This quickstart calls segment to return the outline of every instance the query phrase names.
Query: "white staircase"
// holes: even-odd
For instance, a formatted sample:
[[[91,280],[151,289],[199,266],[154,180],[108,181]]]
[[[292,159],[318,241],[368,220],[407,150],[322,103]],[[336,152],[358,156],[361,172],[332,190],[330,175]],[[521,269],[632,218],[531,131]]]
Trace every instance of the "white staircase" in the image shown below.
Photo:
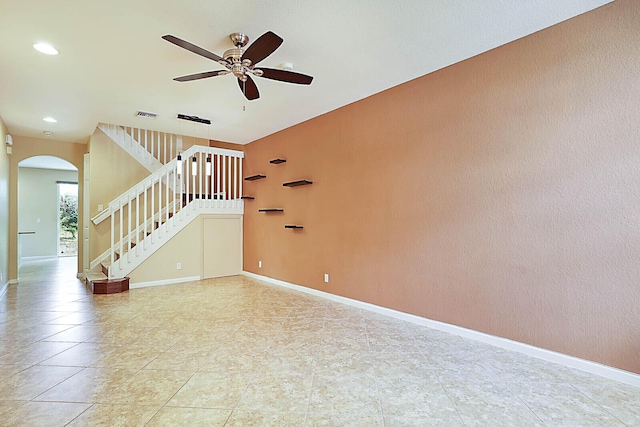
[[[108,208],[91,219],[96,225],[110,218],[110,247],[90,263],[90,271],[86,274],[88,281],[122,278],[126,276],[192,221],[202,214],[244,214],[244,203],[242,199],[242,166],[243,152],[194,145],[182,153],[180,161],[175,156],[138,183],[109,203]]]
[[[161,132],[144,129],[101,123],[97,126],[102,131],[150,172],[156,171],[164,164],[168,163],[171,159],[175,158],[182,149],[182,136]]]

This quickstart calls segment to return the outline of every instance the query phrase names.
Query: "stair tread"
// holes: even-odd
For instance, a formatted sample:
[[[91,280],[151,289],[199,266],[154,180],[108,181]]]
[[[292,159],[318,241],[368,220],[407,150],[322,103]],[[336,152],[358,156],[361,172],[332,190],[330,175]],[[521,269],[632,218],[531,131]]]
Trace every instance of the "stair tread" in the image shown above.
[[[104,280],[108,277],[102,273],[88,273],[86,276],[88,280],[92,281],[97,280]]]

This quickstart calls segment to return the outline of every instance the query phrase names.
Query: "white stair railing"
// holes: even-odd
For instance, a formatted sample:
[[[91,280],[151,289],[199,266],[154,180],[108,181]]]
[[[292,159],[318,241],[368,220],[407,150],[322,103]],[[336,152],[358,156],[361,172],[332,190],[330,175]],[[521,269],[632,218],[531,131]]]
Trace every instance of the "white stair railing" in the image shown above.
[[[122,148],[139,162],[143,166],[152,172],[173,159],[182,149],[182,136],[174,134],[138,128],[109,124],[101,123],[97,126],[100,129]]]
[[[125,276],[201,213],[219,213],[242,214],[244,205],[242,197],[242,161],[244,153],[237,151],[200,146],[192,146],[180,155],[181,161],[173,159],[110,203],[104,215],[111,218],[110,225],[110,250],[92,262],[92,266],[104,261],[108,264],[108,278]]]

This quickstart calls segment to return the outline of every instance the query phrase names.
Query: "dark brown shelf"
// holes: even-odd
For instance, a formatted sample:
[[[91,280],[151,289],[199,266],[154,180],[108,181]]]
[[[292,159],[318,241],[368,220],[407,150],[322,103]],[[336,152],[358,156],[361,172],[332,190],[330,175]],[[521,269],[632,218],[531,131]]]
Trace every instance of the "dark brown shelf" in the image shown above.
[[[288,187],[295,187],[300,186],[313,184],[313,182],[312,181],[304,180],[298,180],[296,181],[295,181],[283,183],[283,186]]]
[[[286,163],[286,159],[278,158],[274,159],[271,159],[269,163],[273,164],[277,164]]]
[[[280,208],[267,208],[263,209],[259,209],[258,212],[284,212],[284,209]]]
[[[284,228],[287,229],[303,229],[304,227],[300,225],[285,225]]]
[[[244,178],[245,181],[252,181],[266,178],[266,175],[258,174],[257,175],[249,176]]]
[[[241,199],[244,200],[253,200],[256,198],[253,196],[241,196]]]

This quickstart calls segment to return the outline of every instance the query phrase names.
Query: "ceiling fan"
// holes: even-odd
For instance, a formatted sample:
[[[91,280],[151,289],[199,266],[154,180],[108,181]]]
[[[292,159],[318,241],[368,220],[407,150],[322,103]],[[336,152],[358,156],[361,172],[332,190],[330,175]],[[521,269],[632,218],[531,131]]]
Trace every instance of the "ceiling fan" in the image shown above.
[[[217,55],[182,39],[171,35],[166,35],[161,38],[167,41],[192,52],[217,62],[225,68],[224,70],[210,71],[178,77],[172,80],[182,82],[189,81],[224,75],[232,73],[237,79],[240,89],[248,100],[253,100],[259,98],[258,88],[250,75],[291,83],[309,85],[314,77],[287,70],[261,67],[255,68],[258,63],[273,53],[282,43],[283,39],[274,33],[270,31],[257,38],[248,48],[244,49],[249,41],[248,35],[241,33],[233,33],[229,36],[235,47],[224,52],[223,57]]]

